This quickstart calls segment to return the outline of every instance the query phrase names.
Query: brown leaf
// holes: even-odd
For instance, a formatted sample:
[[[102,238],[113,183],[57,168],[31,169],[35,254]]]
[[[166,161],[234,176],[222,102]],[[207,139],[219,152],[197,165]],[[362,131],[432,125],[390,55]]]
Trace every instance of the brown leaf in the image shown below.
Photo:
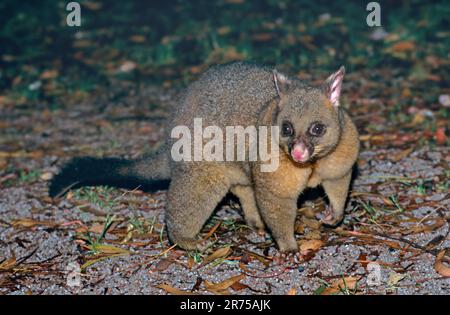
[[[257,33],[252,36],[252,38],[254,41],[263,42],[269,41],[273,39],[273,35],[270,33]]]
[[[144,43],[146,40],[145,36],[141,35],[133,35],[129,37],[129,41],[136,43]]]
[[[415,147],[412,147],[395,153],[391,156],[391,159],[393,162],[397,162],[405,158],[411,154],[413,152],[414,148]]]
[[[102,253],[107,254],[128,254],[131,252],[127,250],[122,248],[110,245],[104,244],[98,244],[94,246],[88,245],[90,246],[86,246],[91,250],[95,250]]]
[[[154,267],[152,268],[151,269],[152,272],[159,271],[165,271],[168,267],[174,263],[173,259],[165,258],[156,263]]]
[[[217,33],[220,35],[225,35],[231,32],[231,27],[227,26],[222,26],[217,29]]]
[[[102,7],[102,3],[93,1],[85,1],[82,3],[84,7],[85,7],[89,10],[96,11],[101,9]]]
[[[437,255],[434,266],[436,272],[445,277],[450,277],[450,267],[443,262],[447,251],[449,249],[444,249]],[[447,264],[448,264],[449,261],[447,257]]]
[[[244,278],[243,274],[235,276],[218,283],[214,283],[207,281],[205,281],[205,288],[209,291],[217,294],[221,294],[234,284],[238,282]]]
[[[303,238],[310,240],[321,240],[322,238],[322,236],[319,230],[312,230],[303,236],[305,237]]]
[[[421,225],[415,225],[410,228],[406,229],[401,233],[404,235],[411,234],[415,234],[433,231],[441,227],[446,224],[446,220],[442,218],[436,218],[434,223],[433,224]]]
[[[329,295],[338,293],[345,289],[352,290],[356,289],[357,282],[359,279],[359,277],[354,277],[350,276],[348,277],[340,278],[335,281],[320,294],[323,295]]]
[[[445,130],[445,127],[440,127],[442,128],[438,128],[435,133],[435,136],[434,136],[437,143],[437,144],[442,145],[446,144],[447,138]]]
[[[411,51],[415,49],[415,45],[413,41],[402,41],[395,44],[391,47],[392,51],[396,52],[400,52]]]
[[[11,258],[7,259],[0,264],[0,270],[8,270],[15,266],[17,262],[15,255],[14,254]]]
[[[369,263],[367,260],[367,254],[365,253],[361,253],[358,258],[358,260],[365,269]]]
[[[306,253],[317,250],[324,245],[324,242],[321,240],[311,239],[313,240],[303,240],[299,241],[299,248],[301,253]]]
[[[96,223],[90,228],[89,227],[89,231],[93,233],[101,234],[102,233],[104,228],[104,224]]]
[[[295,233],[300,234],[304,234],[305,226],[303,223],[297,221],[295,224],[294,231],[295,229]]]
[[[260,262],[266,266],[269,266],[271,262],[272,261],[265,256],[261,255],[260,255],[256,253],[248,251],[246,251],[246,255],[247,253],[250,259],[249,260],[249,261],[255,259],[256,259]]]
[[[287,293],[287,295],[297,295],[297,289],[293,288],[291,288]]]
[[[11,222],[12,226],[15,227],[21,226],[22,227],[28,227],[41,226],[45,226],[54,227],[58,225],[57,223],[49,221],[39,221],[31,219],[16,219]]]
[[[0,158],[16,158],[27,157],[36,158],[34,159],[40,158],[44,155],[42,151],[38,150],[38,151],[27,152],[23,151],[7,152],[0,151]]]
[[[53,79],[57,77],[58,77],[59,74],[57,70],[46,70],[40,75],[40,79]]]
[[[210,255],[204,259],[202,264],[203,266],[219,258],[221,258],[225,257],[231,253],[231,248],[229,247],[223,247],[218,249]]]
[[[188,259],[188,268],[191,269],[193,269],[191,268],[195,265],[195,261],[193,257],[189,256]]]
[[[84,270],[90,266],[104,260],[109,259],[115,257],[122,256],[125,254],[123,253],[118,253],[116,254],[100,256],[99,258],[91,259],[85,262],[80,268],[82,270]]]
[[[191,66],[189,69],[190,73],[193,74],[198,74],[202,72],[203,71],[203,67],[201,66]]]
[[[249,288],[248,286],[239,282],[237,282],[235,283],[230,286],[233,290],[238,291]]]
[[[310,228],[315,229],[315,230],[320,229],[321,223],[317,220],[313,219],[309,219],[305,217],[302,217],[301,220],[304,224]]]
[[[221,221],[217,222],[205,236],[204,239],[205,240],[212,236],[217,229],[218,229],[221,224]]]

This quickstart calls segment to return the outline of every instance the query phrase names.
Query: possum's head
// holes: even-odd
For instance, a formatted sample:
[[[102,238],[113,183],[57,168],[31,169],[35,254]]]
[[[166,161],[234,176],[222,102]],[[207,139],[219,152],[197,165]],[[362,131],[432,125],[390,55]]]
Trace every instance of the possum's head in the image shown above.
[[[327,79],[323,85],[317,88],[303,86],[296,81],[288,78],[274,70],[274,83],[279,96],[277,112],[275,123],[280,129],[280,146],[296,163],[305,163],[317,160],[327,155],[336,148],[341,134],[342,122],[342,113],[339,107],[339,101],[342,83],[345,71],[343,66],[338,71],[334,73]]]

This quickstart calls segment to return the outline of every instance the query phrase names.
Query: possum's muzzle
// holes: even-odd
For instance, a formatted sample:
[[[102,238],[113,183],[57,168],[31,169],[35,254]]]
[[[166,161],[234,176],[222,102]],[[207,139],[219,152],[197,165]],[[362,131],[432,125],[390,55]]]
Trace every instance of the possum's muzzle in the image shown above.
[[[302,163],[308,162],[311,157],[312,156],[314,151],[314,147],[307,142],[301,139],[294,139],[289,145],[289,152],[291,157],[295,162]]]

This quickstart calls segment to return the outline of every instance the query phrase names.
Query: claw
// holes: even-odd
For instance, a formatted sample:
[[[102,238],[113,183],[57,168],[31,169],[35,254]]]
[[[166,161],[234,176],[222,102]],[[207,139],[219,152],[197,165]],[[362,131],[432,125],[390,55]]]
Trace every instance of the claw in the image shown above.
[[[299,252],[287,252],[289,253],[283,252],[279,252],[273,256],[273,264],[278,265],[294,264],[294,265],[302,263],[304,259],[303,260],[303,255]]]
[[[321,222],[326,225],[333,226],[337,225],[343,218],[343,216],[337,217],[334,216],[334,211],[331,205],[327,205],[325,210],[323,214],[320,219]]]

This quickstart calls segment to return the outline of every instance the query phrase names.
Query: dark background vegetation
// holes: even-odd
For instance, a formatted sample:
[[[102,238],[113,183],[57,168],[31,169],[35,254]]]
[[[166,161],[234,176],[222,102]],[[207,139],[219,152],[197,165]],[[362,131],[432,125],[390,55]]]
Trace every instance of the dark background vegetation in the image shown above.
[[[382,25],[388,34],[378,40],[370,39],[374,29],[366,25],[366,1],[333,1],[271,0],[257,1],[231,0],[209,1],[82,1],[82,27],[68,27],[65,23],[67,12],[64,6],[70,1],[21,1],[7,0],[0,3],[2,22],[0,29],[1,65],[0,87],[9,98],[1,101],[19,104],[39,103],[54,107],[63,106],[70,101],[60,98],[75,95],[76,100],[112,83],[111,79],[164,82],[167,86],[176,82],[186,83],[208,65],[240,59],[251,60],[284,68],[295,74],[313,73],[323,75],[344,63],[349,72],[374,69],[366,72],[367,78],[393,82],[392,78],[379,77],[382,69],[396,70],[388,73],[403,80],[413,79],[412,95],[448,86],[448,54],[450,39],[448,28],[450,9],[447,1],[379,1],[382,9]],[[126,61],[132,62],[132,71],[115,71]],[[42,88],[29,90],[29,85],[43,78]],[[437,101],[436,97],[430,97],[426,101]]]

